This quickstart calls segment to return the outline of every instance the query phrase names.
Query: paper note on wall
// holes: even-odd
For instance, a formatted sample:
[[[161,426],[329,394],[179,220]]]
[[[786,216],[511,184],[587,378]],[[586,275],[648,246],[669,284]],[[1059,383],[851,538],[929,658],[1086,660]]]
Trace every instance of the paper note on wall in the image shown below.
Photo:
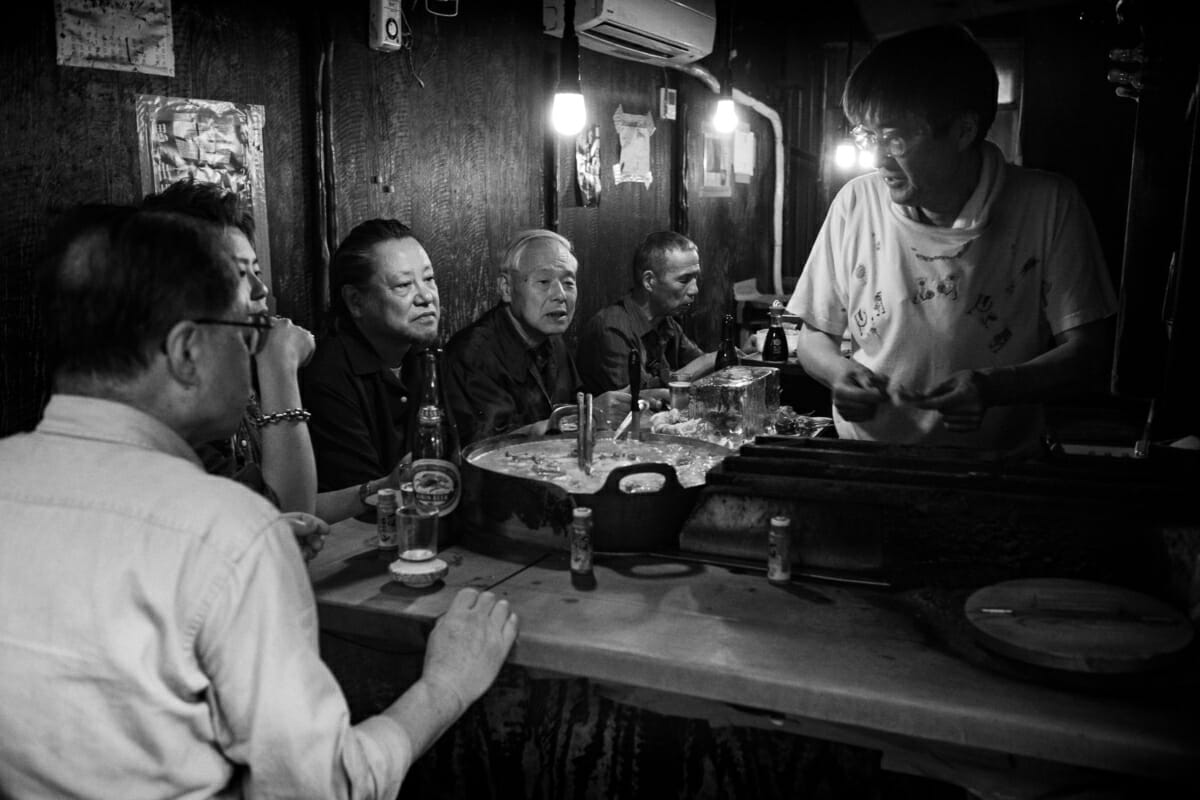
[[[652,181],[650,154],[650,139],[655,130],[652,114],[626,114],[622,106],[618,107],[612,118],[618,134],[620,150],[618,163],[613,165],[614,179],[616,183],[631,182],[640,182],[649,187]]]
[[[175,77],[171,5],[169,0],[55,0],[57,64],[64,66],[85,67],[117,70]]]
[[[756,151],[756,142],[755,135],[749,128],[749,124],[741,123],[734,134],[733,152],[735,181],[739,183],[749,183],[753,176]]]
[[[576,200],[578,205],[584,207],[596,207],[600,204],[601,184],[600,159],[600,125],[593,125],[585,128],[576,138]]]

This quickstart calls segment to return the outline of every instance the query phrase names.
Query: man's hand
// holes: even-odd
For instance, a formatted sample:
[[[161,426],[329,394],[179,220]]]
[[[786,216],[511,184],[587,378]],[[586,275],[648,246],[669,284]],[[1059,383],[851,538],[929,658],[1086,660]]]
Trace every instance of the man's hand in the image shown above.
[[[321,551],[324,541],[330,530],[329,525],[321,519],[313,515],[302,512],[288,512],[281,515],[282,519],[291,527],[306,561],[310,561]]]
[[[935,387],[920,400],[912,404],[919,408],[941,411],[943,423],[949,431],[966,432],[977,430],[982,422],[983,415],[987,408],[978,374],[970,370],[965,370],[953,374]]]
[[[843,359],[845,367],[830,384],[833,405],[845,420],[853,422],[867,421],[873,418],[879,405],[890,400],[887,393],[888,379],[884,376],[880,376],[861,364],[851,359]]]
[[[273,317],[273,326],[270,330],[263,350],[255,357],[261,372],[266,367],[276,367],[280,369],[294,371],[308,362],[315,349],[315,340],[312,334],[304,328],[293,323],[290,319],[282,317]]]
[[[490,591],[481,592],[472,588],[464,588],[458,592],[445,614],[439,619],[430,636],[427,644],[422,680],[457,698],[460,713],[481,696],[493,682],[516,638],[518,627],[517,615],[511,611],[507,600],[498,598]]]

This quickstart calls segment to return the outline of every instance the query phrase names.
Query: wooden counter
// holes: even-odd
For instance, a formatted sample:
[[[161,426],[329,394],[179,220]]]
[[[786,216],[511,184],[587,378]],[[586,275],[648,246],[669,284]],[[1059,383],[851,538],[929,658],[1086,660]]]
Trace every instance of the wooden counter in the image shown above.
[[[383,637],[405,625],[430,622],[443,612],[459,586],[488,588],[508,598],[520,618],[520,635],[510,660],[519,665],[626,686],[729,704],[788,730],[875,747],[900,758],[935,751],[951,761],[1081,767],[1184,783],[1200,782],[1200,706],[1194,680],[1182,697],[1125,692],[1120,695],[1063,691],[981,669],[930,644],[912,619],[882,591],[795,582],[787,590],[770,585],[761,574],[655,556],[596,556],[594,589],[573,587],[565,554],[525,546],[487,553],[455,546],[440,554],[452,567],[443,585],[414,591],[389,581],[385,565],[370,548],[371,529],[360,522],[341,523],[311,568],[323,629]]]

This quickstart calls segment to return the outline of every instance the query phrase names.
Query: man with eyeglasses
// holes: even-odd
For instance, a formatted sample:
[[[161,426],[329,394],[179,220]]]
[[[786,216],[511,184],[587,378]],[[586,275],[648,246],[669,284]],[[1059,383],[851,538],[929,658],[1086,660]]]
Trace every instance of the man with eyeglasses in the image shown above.
[[[643,397],[665,404],[669,397],[668,383],[673,380],[692,380],[713,370],[716,352],[706,353],[685,334],[678,318],[692,309],[698,295],[701,270],[698,248],[688,237],[671,231],[650,233],[637,247],[632,264],[633,287],[622,299],[603,308],[589,319],[581,331],[577,353],[577,362],[586,389],[594,393],[628,389],[630,382],[628,359],[631,349],[637,349],[640,357]]]
[[[246,317],[221,227],[179,213],[101,206],[73,210],[54,229],[37,279],[55,388],[37,430],[0,439],[0,760],[0,797],[178,797],[395,798],[410,766],[492,683],[516,636],[516,616],[490,592],[462,589],[430,633],[421,677],[384,711],[351,726],[348,703],[317,650],[317,611],[297,543],[278,509],[242,484],[205,472],[194,448],[232,434],[242,416],[251,383],[251,355],[263,345],[260,322]]]
[[[991,59],[965,27],[939,26],[899,35],[880,42],[853,70],[844,89],[843,106],[859,147],[875,154],[876,172],[850,180],[835,197],[787,308],[803,320],[797,352],[806,371],[830,388],[838,434],[847,438],[1031,452],[1037,448],[1044,428],[1042,402],[1060,395],[1090,391],[1101,384],[1109,354],[1115,297],[1093,224],[1076,186],[1062,176],[1007,164],[999,148],[984,139],[996,113],[998,79]]]

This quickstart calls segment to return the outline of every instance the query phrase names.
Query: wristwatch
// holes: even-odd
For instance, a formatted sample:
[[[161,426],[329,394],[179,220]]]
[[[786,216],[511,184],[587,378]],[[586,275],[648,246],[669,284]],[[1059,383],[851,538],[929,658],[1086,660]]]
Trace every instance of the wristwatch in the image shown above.
[[[372,494],[370,487],[370,483],[369,479],[358,487],[358,501],[364,506],[368,506],[367,498]]]

